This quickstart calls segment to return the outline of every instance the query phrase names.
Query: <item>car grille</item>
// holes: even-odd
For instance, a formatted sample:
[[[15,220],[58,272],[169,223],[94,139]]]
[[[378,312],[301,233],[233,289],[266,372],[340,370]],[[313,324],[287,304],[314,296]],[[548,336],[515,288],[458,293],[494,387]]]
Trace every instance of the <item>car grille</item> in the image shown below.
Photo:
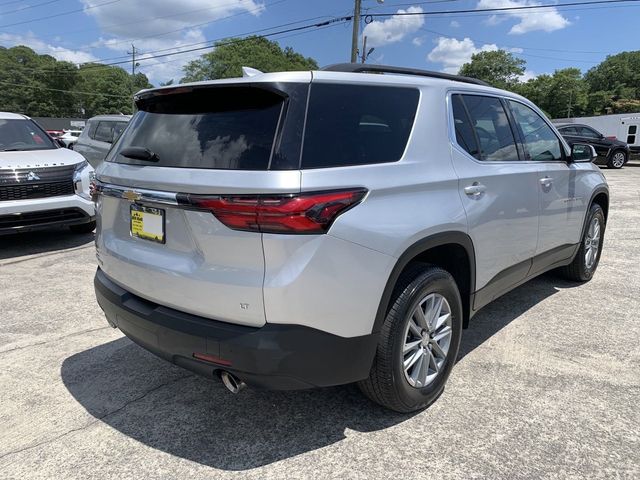
[[[21,200],[50,197],[69,195],[74,194],[73,176],[75,169],[75,165],[70,166],[27,169],[5,170],[0,170],[0,201]]]

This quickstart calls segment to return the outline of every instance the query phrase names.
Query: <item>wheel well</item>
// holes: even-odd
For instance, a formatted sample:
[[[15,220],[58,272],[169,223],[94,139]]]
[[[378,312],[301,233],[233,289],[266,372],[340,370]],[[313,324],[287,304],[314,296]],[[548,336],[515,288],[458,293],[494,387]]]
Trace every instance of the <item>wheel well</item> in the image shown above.
[[[416,263],[428,263],[442,268],[450,273],[456,282],[462,299],[463,307],[463,327],[467,328],[470,316],[470,309],[472,284],[472,273],[471,260],[466,248],[459,244],[451,243],[433,247],[423,252],[414,257],[408,262],[403,271]]]
[[[600,205],[600,206],[603,210],[605,218],[605,222],[606,221],[608,216],[609,200],[607,195],[603,192],[601,192],[594,197],[593,202],[594,203]]]

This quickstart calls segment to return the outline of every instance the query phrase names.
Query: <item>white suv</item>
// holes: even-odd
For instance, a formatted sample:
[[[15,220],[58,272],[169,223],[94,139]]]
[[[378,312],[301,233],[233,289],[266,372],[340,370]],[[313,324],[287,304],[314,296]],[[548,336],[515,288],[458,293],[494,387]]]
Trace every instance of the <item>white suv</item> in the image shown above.
[[[72,231],[79,233],[91,232],[95,227],[95,209],[89,191],[94,169],[78,154],[66,148],[62,148],[43,130],[31,119],[23,115],[0,112],[0,234],[31,230],[56,225],[68,225]]]
[[[278,73],[144,90],[135,97],[139,111],[97,172],[97,252],[99,268],[95,278],[96,296],[109,322],[137,343],[169,361],[209,377],[219,374],[227,387],[236,393],[244,384],[279,389],[318,387],[357,382],[371,399],[397,411],[411,411],[428,405],[438,397],[456,360],[462,330],[480,307],[538,274],[561,266],[570,279],[589,281],[598,264],[608,208],[608,189],[603,175],[591,162],[595,154],[589,145],[568,146],[542,113],[526,99],[463,77],[390,67],[342,64],[319,71]]]

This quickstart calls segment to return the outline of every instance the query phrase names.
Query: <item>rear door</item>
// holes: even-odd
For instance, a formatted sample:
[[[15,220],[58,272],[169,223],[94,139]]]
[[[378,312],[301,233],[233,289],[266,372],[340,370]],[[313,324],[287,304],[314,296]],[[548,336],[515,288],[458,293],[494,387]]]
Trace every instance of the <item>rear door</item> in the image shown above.
[[[469,225],[469,232],[474,244],[477,268],[475,308],[480,308],[526,277],[537,246],[539,205],[538,180],[538,165],[524,160],[518,148],[505,106],[499,97],[465,93],[451,95],[450,100],[453,114],[452,127],[455,143],[452,152],[455,169],[459,177],[460,195],[465,208]]]
[[[204,208],[184,206],[185,199],[198,195],[217,201],[243,203],[245,195],[295,193],[300,192],[300,174],[298,167],[301,129],[310,74],[306,74],[307,83],[293,83],[192,87],[160,90],[161,95],[150,94],[137,103],[140,110],[96,174],[104,193],[98,197],[99,225],[96,242],[100,268],[114,281],[135,294],[156,303],[200,316],[247,325],[260,326],[265,322],[262,288],[264,275],[264,262],[261,232],[232,229]],[[144,150],[154,153],[152,162],[126,152],[139,152]]]

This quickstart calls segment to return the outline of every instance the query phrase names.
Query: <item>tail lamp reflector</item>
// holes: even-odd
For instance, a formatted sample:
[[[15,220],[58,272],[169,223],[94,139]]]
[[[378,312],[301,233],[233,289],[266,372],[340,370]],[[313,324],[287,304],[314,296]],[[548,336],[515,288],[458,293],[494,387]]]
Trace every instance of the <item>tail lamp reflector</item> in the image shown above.
[[[187,195],[187,202],[191,205],[211,211],[219,221],[231,229],[269,233],[325,233],[340,214],[362,201],[367,191],[362,188],[327,192],[307,193],[293,195],[228,195],[212,197],[195,195]]]

